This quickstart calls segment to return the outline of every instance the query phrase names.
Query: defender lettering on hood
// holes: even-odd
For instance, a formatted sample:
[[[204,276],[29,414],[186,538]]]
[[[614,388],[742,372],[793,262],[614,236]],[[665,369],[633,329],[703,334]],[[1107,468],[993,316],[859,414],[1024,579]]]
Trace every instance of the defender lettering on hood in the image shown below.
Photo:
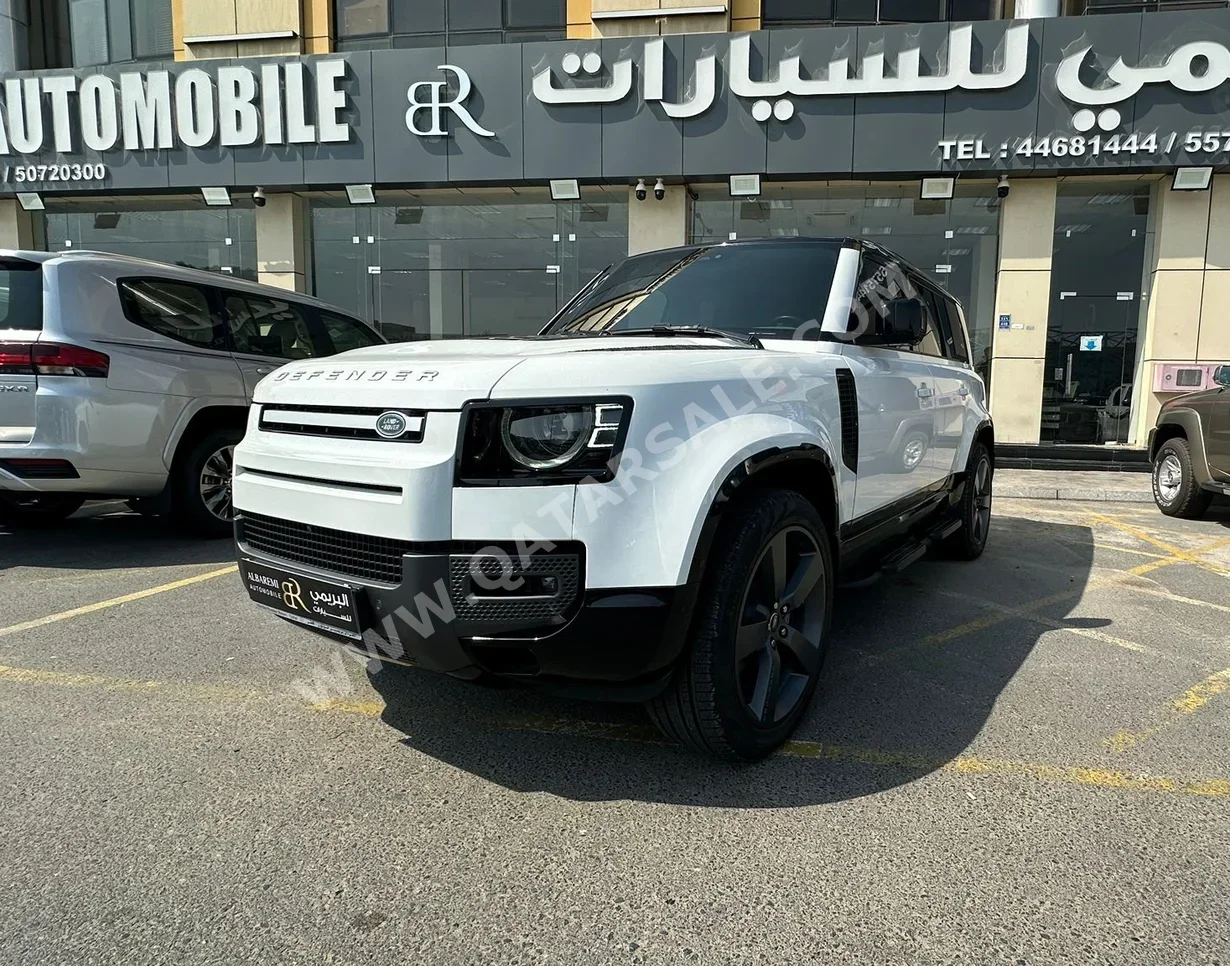
[[[274,374],[273,380],[277,382],[288,381],[308,381],[319,379],[328,382],[342,381],[347,382],[404,382],[408,381],[423,382],[433,382],[439,375],[439,370],[398,369],[394,370],[380,369],[317,368],[313,369],[281,370]]]

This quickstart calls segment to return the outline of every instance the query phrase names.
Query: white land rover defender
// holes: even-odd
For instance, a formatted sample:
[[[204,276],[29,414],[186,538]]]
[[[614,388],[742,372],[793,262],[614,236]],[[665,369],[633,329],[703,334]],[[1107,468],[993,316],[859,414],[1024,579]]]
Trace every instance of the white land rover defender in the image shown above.
[[[963,311],[946,293],[890,252],[854,239],[789,239],[681,248],[632,257],[597,276],[537,336],[375,346],[285,366],[260,382],[233,471],[240,573],[254,602],[377,658],[472,678],[491,675],[588,695],[642,700],[666,734],[713,754],[742,760],[764,757],[785,741],[805,713],[823,664],[836,586],[908,565],[934,544],[967,561],[982,553],[990,527],[993,438],[984,385],[972,369]]]

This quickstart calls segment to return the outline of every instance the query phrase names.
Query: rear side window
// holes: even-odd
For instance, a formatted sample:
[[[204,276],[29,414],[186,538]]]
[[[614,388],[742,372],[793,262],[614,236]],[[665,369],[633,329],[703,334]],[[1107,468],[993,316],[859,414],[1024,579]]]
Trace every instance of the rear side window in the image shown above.
[[[206,290],[191,284],[161,279],[127,279],[118,281],[118,289],[126,317],[135,324],[173,339],[204,349],[224,351],[226,347],[225,334],[210,306],[210,301]]]
[[[318,315],[334,352],[341,352],[373,345],[381,344],[384,340],[373,330],[354,319],[321,310]]]
[[[43,298],[41,265],[17,260],[0,260],[0,329],[31,330],[41,330],[43,325]]]

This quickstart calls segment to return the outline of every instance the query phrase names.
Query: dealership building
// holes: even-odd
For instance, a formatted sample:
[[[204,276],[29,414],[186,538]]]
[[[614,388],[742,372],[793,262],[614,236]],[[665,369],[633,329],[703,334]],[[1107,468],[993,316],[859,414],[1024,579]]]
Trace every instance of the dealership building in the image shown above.
[[[1165,398],[1211,384],[1211,370],[1230,354],[1230,10],[1225,2],[1041,0],[33,0],[0,0],[0,247],[105,250],[187,264],[315,294],[377,323],[391,339],[533,333],[595,273],[631,251],[759,237],[857,236],[885,245],[928,272],[967,307],[976,366],[989,384],[998,437],[1020,457],[1132,462]]]

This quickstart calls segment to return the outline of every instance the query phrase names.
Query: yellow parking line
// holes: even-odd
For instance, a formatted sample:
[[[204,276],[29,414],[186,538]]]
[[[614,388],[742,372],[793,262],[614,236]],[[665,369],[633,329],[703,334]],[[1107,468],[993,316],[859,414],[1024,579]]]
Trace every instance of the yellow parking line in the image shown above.
[[[1230,543],[1230,541],[1219,541],[1198,551],[1187,551],[1157,538],[1139,528],[1107,515],[1091,513],[1089,518],[1129,534],[1160,549],[1167,551],[1170,555],[1180,561],[1192,564],[1222,576],[1230,577],[1230,572],[1201,558],[1197,555]]]
[[[0,637],[2,637],[117,606],[233,573],[237,572],[237,565],[231,565],[224,568],[139,591],[32,620],[0,628]]]
[[[991,775],[1024,777],[1046,782],[1100,788],[1223,798],[1230,798],[1230,780],[1191,780],[1079,766],[1061,766],[1008,759],[959,756],[949,759],[904,752],[843,746],[811,741],[790,741],[778,753],[787,758],[817,759],[840,764],[883,766],[921,772],[939,771],[963,775]],[[663,743],[665,739],[653,728],[631,724],[581,721],[543,716],[525,716],[499,719],[492,723],[510,730],[612,740]]]
[[[1173,724],[1206,706],[1214,697],[1230,690],[1230,668],[1211,675],[1169,703],[1164,710],[1166,717],[1157,724],[1138,732],[1121,731],[1107,739],[1106,744],[1116,751],[1124,751],[1134,747]]]
[[[1045,782],[1111,789],[1225,798],[1230,798],[1230,779],[1182,779],[1078,766],[1063,766],[1007,759],[958,756],[948,759],[900,751],[851,747],[811,741],[791,741],[784,746],[779,755],[789,758],[822,760],[842,764],[893,767],[920,772],[940,771],[963,775],[1016,776]],[[0,680],[15,683],[122,691],[139,690],[186,696],[208,703],[218,701],[268,701],[276,695],[232,689],[225,686],[164,682],[4,666],[0,666]],[[512,731],[662,744],[665,740],[658,731],[647,725],[590,721],[551,716],[517,716],[488,719],[483,724]],[[386,710],[383,701],[341,697],[306,705],[308,710],[377,718]],[[1196,688],[1179,700],[1190,704],[1205,701],[1214,693],[1210,688],[1198,693]],[[1230,670],[1226,671],[1226,685],[1230,687]]]
[[[161,687],[161,682],[118,678],[92,674],[68,673],[39,669],[15,667],[0,665],[0,680],[28,684],[47,684],[68,687],[91,687],[109,690],[151,690]]]

